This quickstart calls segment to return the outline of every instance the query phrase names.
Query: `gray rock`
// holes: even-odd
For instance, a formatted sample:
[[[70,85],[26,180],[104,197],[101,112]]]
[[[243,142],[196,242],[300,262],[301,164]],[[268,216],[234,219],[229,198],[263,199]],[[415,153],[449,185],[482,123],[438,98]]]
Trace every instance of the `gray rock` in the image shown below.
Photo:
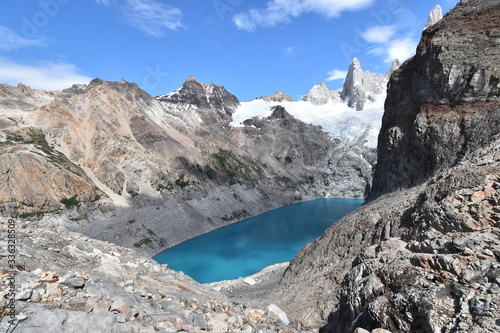
[[[32,289],[26,286],[25,286],[18,290],[14,298],[14,299],[19,300],[27,300],[31,298],[33,291]]]
[[[279,321],[285,325],[289,325],[289,320],[285,312],[281,310],[278,306],[272,304],[266,307],[266,315],[267,315],[272,319]]]
[[[431,11],[429,14],[429,16],[426,24],[424,29],[426,29],[431,26],[435,24],[440,20],[443,18],[442,10],[440,6],[438,5],[436,5]]]
[[[353,332],[354,333],[369,333],[371,332],[362,328],[358,328],[360,327],[356,328]]]
[[[81,278],[73,277],[68,279],[67,279],[61,284],[63,284],[69,287],[77,289],[81,289],[84,288],[85,284],[85,280]]]
[[[498,284],[494,283],[492,283],[488,290],[488,293],[491,294],[496,294],[500,293],[500,286]]]
[[[188,323],[196,327],[198,327],[201,329],[206,329],[206,323],[204,314],[200,310],[196,310],[192,312],[191,312],[188,317]]]
[[[483,297],[479,296],[481,297],[476,297],[472,298],[469,302],[470,313],[474,316],[485,316],[490,309],[491,303],[491,298],[487,297]]]
[[[354,108],[359,111],[363,110],[366,104],[373,101],[385,91],[387,83],[387,78],[383,76],[362,71],[360,63],[358,59],[354,58],[350,64],[346,78],[344,82],[343,88],[340,94],[341,99],[348,101],[348,106]]]

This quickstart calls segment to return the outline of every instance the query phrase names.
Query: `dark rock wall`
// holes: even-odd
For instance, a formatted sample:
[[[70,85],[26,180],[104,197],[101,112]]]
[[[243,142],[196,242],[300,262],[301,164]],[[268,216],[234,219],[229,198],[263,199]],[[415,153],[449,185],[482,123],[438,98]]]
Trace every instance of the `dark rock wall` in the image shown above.
[[[455,165],[475,149],[489,143],[500,131],[500,111],[498,107],[500,86],[499,51],[500,4],[496,1],[463,1],[441,21],[424,31],[415,57],[411,58],[398,70],[392,76],[389,83],[382,128],[379,137],[378,165],[375,172],[373,188],[371,199],[394,190],[410,187],[420,183],[437,172]]]

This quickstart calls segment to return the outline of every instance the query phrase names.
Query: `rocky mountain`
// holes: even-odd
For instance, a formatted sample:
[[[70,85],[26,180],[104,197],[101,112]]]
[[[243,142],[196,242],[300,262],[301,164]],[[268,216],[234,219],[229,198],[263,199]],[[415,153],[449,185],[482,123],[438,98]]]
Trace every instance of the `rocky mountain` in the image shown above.
[[[403,64],[390,78],[382,128],[379,138],[379,150],[373,190],[368,203],[334,225],[313,243],[307,246],[293,259],[278,287],[265,301],[273,300],[303,327],[322,327],[319,332],[363,332],[383,329],[393,332],[498,332],[500,312],[500,116],[498,59],[500,50],[497,40],[500,33],[499,6],[498,1],[463,0],[441,20],[424,31],[415,56]]]
[[[67,331],[165,332],[314,332],[498,332],[500,314],[500,76],[498,70],[500,23],[500,4],[495,0],[467,0],[460,3],[440,21],[424,30],[416,55],[391,74],[385,106],[374,185],[368,203],[327,230],[319,239],[305,247],[292,261],[277,286],[259,294],[261,306],[246,306],[154,262],[130,248],[149,254],[195,235],[295,200],[326,195],[346,188],[364,196],[367,187],[352,188],[352,183],[367,184],[368,166],[363,142],[347,143],[328,134],[320,127],[302,122],[290,110],[293,104],[276,105],[263,101],[271,109],[266,116],[245,118],[241,127],[229,125],[244,106],[222,87],[199,83],[191,76],[177,92],[153,98],[132,83],[97,80],[59,92],[36,91],[24,86],[0,85],[1,211],[3,215],[25,214],[22,219],[0,219],[0,277],[5,286],[11,281],[8,225],[16,224],[15,294],[18,312],[13,322],[21,332]],[[360,72],[354,63],[348,86],[349,101],[369,101],[370,90],[359,84]],[[9,330],[8,290],[0,290],[1,330]],[[26,220],[45,213],[43,220]]]
[[[359,60],[355,57],[349,66],[348,73],[344,82],[343,88],[340,94],[340,98],[347,101],[348,106],[354,108],[359,111],[364,109],[365,105],[371,102],[375,102],[385,92],[387,84],[387,77],[365,71],[362,70]]]
[[[190,77],[179,90],[154,98],[134,84],[125,81],[111,82],[96,79],[87,85],[77,85],[63,91],[38,91],[25,86],[0,85],[0,138],[2,181],[0,209],[3,216],[19,216],[16,243],[19,251],[17,301],[19,313],[14,323],[25,332],[38,332],[49,324],[54,332],[66,332],[76,324],[82,332],[102,330],[104,326],[124,332],[166,330],[185,330],[195,332],[200,330],[253,332],[256,328],[296,332],[278,307],[269,304],[261,308],[246,308],[228,300],[221,294],[205,289],[187,277],[156,264],[131,249],[150,255],[192,237],[273,208],[298,201],[328,196],[365,197],[371,185],[373,156],[363,149],[365,133],[355,142],[344,142],[328,135],[321,127],[307,124],[289,114],[283,107],[267,105],[272,110],[269,116],[248,118],[244,126],[233,127],[228,124],[239,107],[239,101],[221,86],[203,84]],[[8,280],[8,253],[0,252],[1,279]],[[0,224],[2,235],[8,231],[5,218]],[[3,296],[0,304],[3,310],[6,304]]]
[[[399,59],[394,59],[389,70],[384,76],[385,77],[389,80],[393,72],[395,72],[401,65]]]
[[[436,5],[430,13],[425,27],[424,29],[426,29],[431,26],[435,24],[440,20],[443,18],[442,9],[439,5]]]
[[[351,142],[343,137],[333,139],[317,126],[308,125],[282,111],[283,117],[272,117],[253,121],[260,127],[256,133],[255,125],[234,127],[229,124],[241,106],[237,98],[221,86],[200,83],[192,76],[175,92],[154,98],[134,84],[125,81],[111,82],[96,79],[87,85],[77,85],[60,92],[37,91],[25,86],[0,85],[0,134],[2,158],[0,179],[4,185],[0,191],[0,211],[4,216],[41,217],[64,224],[70,229],[102,240],[111,241],[152,255],[184,240],[271,209],[298,201],[328,196],[365,198],[371,186],[374,147],[363,148],[367,135],[363,127]]]
[[[274,94],[269,96],[265,96],[258,98],[268,102],[277,102],[292,101],[292,98],[289,96],[284,94],[283,90],[279,90]]]
[[[320,84],[314,85],[308,93],[308,94],[304,95],[301,100],[310,102],[315,105],[322,105],[330,103],[335,104],[340,101],[340,92],[333,89],[328,88],[322,81]]]
[[[352,147],[348,149],[338,141],[334,141],[318,126],[308,125],[289,114],[283,106],[273,106],[271,115],[267,117],[254,117],[245,121],[243,127],[235,128],[233,132],[235,138],[245,147],[251,156],[259,156],[259,163],[265,165],[272,170],[279,170],[279,174],[274,179],[283,186],[295,191],[297,196],[301,196],[305,193],[311,195],[314,189],[324,188],[323,197],[358,197],[359,193],[368,194],[371,182],[372,166],[363,155],[362,147]],[[298,179],[303,179],[299,183],[302,190],[296,187]]]
[[[372,197],[391,191],[416,185],[441,171],[455,165],[476,149],[493,141],[500,132],[498,114],[499,88],[498,83],[499,71],[496,60],[498,53],[498,47],[493,36],[496,32],[496,21],[488,22],[474,14],[466,11],[467,5],[462,3],[454,12],[454,18],[468,23],[465,27],[456,27],[450,18],[433,27],[425,30],[417,50],[419,56],[412,58],[403,70],[398,70],[389,83],[383,123],[379,139],[379,168],[374,177],[374,189]],[[459,43],[473,39],[474,43],[465,48]],[[492,1],[478,8],[485,14]],[[467,20],[479,20],[475,24]],[[486,32],[483,36],[477,30]],[[447,52],[440,52],[444,47]]]
[[[231,120],[231,116],[235,109],[239,104],[237,97],[230,93],[222,86],[218,86],[212,83],[209,84],[199,83],[192,74],[184,83],[182,87],[171,93],[156,97],[156,99],[166,106],[168,110],[175,110],[184,109],[187,105],[190,111],[182,110],[178,116],[189,114],[191,118],[187,119],[186,125],[200,124],[207,125],[215,125],[221,127],[227,126]]]

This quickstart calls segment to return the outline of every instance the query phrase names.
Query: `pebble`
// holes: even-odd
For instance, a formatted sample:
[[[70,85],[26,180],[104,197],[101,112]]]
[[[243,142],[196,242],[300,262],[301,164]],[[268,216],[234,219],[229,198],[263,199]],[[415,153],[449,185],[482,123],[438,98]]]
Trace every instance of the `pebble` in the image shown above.
[[[71,277],[73,278],[66,279],[63,283],[63,284],[72,288],[76,288],[79,289],[83,288],[85,284],[85,280],[81,278],[75,277]]]
[[[500,293],[500,286],[498,284],[494,283],[493,282],[488,290],[488,293],[491,294],[496,294]]]

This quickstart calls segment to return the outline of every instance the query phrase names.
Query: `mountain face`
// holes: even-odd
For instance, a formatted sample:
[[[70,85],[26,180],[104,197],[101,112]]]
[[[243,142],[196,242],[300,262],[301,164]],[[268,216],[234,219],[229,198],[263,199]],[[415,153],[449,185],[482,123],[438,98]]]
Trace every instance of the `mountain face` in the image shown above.
[[[364,109],[365,105],[376,100],[385,91],[387,83],[387,79],[386,77],[371,73],[367,71],[363,72],[358,58],[354,58],[349,66],[348,73],[345,80],[342,91],[340,94],[341,99],[347,100],[348,106],[354,108],[359,111]]]
[[[292,101],[292,98],[289,96],[284,94],[283,90],[278,90],[275,94],[268,96],[261,97],[259,98],[268,102],[277,102]]]
[[[431,26],[435,24],[440,20],[443,18],[442,9],[439,5],[436,5],[430,13],[425,27],[424,29],[426,29]]]
[[[358,146],[347,148],[342,142],[333,140],[318,126],[308,125],[289,114],[283,106],[273,106],[271,115],[267,117],[255,117],[244,121],[245,126],[234,128],[233,137],[243,145],[251,156],[259,156],[259,163],[266,165],[271,170],[278,172],[274,181],[289,189],[294,190],[297,196],[311,196],[322,188],[321,197],[361,197],[369,192],[371,182],[372,166],[363,155],[362,147]]]
[[[324,105],[330,103],[334,105],[343,100],[347,102],[348,106],[358,111],[364,110],[370,104],[385,97],[386,87],[390,76],[400,65],[399,60],[395,59],[390,69],[385,75],[381,76],[377,74],[373,74],[367,71],[363,72],[358,58],[354,58],[351,63],[341,92],[328,88],[323,82],[314,86],[307,94],[302,97],[301,101],[308,101],[315,105]]]
[[[456,26],[448,19],[425,30],[417,50],[418,56],[411,59],[403,70],[397,71],[389,83],[383,123],[379,138],[379,168],[374,177],[374,186],[372,197],[391,191],[416,185],[439,172],[457,164],[477,148],[489,143],[500,133],[500,119],[498,111],[499,91],[498,81],[500,76],[497,64],[498,45],[492,42],[491,33],[496,34],[496,22],[491,14],[492,22],[488,22],[464,10],[468,6],[462,5],[455,10],[455,18],[468,23],[465,27]],[[474,40],[465,48],[460,43],[465,40]],[[481,13],[486,14],[488,3],[480,7]],[[485,32],[484,36],[477,33],[478,29]],[[466,19],[477,20],[475,25]],[[447,48],[447,52],[439,52],[443,48]]]
[[[199,83],[192,74],[184,83],[182,87],[171,93],[166,95],[158,96],[156,99],[171,109],[176,109],[176,106],[188,105],[197,111],[190,110],[191,113],[196,113],[199,118],[198,120],[202,122],[206,125],[212,125],[227,126],[231,120],[231,116],[235,109],[239,104],[237,97],[228,92],[223,86],[214,85],[213,83],[209,84]]]
[[[500,313],[500,265],[500,169],[499,78],[497,62],[500,49],[495,41],[500,34],[499,3],[495,1],[463,0],[441,20],[424,31],[416,55],[395,71],[390,79],[382,128],[379,138],[379,151],[371,200],[359,209],[335,224],[318,239],[304,248],[292,261],[278,287],[268,296],[304,327],[322,327],[319,332],[363,332],[380,328],[393,332],[497,332]]]
[[[322,105],[330,103],[335,104],[340,101],[340,92],[333,89],[328,88],[322,81],[320,84],[314,86],[308,93],[308,94],[303,96],[301,100],[310,102],[315,105]]]

